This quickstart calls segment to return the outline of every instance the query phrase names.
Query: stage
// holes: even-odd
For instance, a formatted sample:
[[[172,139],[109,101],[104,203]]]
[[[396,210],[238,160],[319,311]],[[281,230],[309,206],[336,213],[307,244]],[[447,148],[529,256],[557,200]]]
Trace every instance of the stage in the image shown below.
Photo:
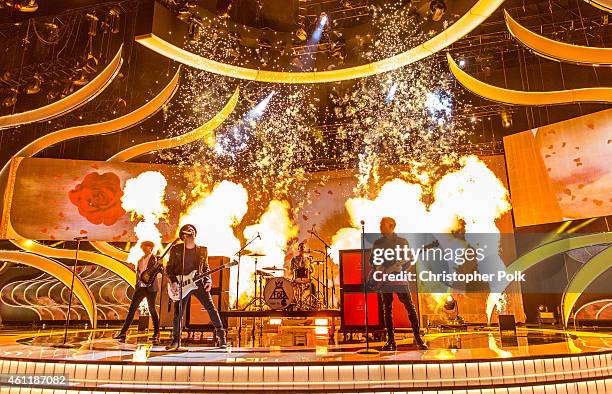
[[[41,331],[5,330],[1,336],[0,373],[9,376],[53,375],[66,377],[64,384],[46,384],[37,387],[65,390],[150,392],[263,391],[376,392],[405,391],[499,393],[573,393],[612,392],[612,334],[599,332],[566,332],[549,329],[531,329],[519,328],[517,336],[501,337],[496,329],[450,333],[434,333],[424,336],[430,347],[425,351],[416,350],[411,338],[400,340],[397,352],[383,352],[373,355],[358,354],[364,343],[326,345],[326,339],[303,346],[234,347],[223,350],[194,342],[182,352],[167,352],[163,345],[151,346],[146,344],[147,333],[131,332],[125,344],[111,338],[115,330],[70,330],[68,341],[76,346],[72,350],[53,346],[63,340],[63,330]],[[19,389],[14,384],[7,392],[41,392],[36,388]],[[372,348],[380,348],[383,343],[372,343]]]

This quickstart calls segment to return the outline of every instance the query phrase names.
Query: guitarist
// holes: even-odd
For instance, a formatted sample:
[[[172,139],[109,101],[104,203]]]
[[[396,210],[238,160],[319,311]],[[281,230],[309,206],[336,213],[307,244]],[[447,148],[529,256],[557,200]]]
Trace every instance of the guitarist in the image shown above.
[[[382,349],[384,351],[395,351],[397,346],[395,340],[392,312],[393,298],[393,294],[396,293],[398,298],[404,305],[407,310],[413,332],[415,342],[419,349],[426,351],[427,347],[420,335],[419,322],[418,316],[410,295],[410,291],[407,283],[396,284],[386,283],[381,287],[384,321],[387,334],[387,342]],[[394,232],[396,224],[395,220],[390,217],[383,217],[380,222],[380,231],[383,236],[375,241],[373,245],[370,260],[374,270],[378,268],[372,264],[375,249],[394,249],[398,246],[402,247],[408,246],[408,242],[405,238],[400,237]],[[398,270],[402,269],[401,264],[394,260],[385,260],[380,268],[384,269],[388,274],[393,271],[392,267],[396,265]]]
[[[208,261],[208,252],[206,247],[195,245],[195,237],[197,233],[195,226],[187,224],[180,228],[179,237],[183,242],[172,247],[170,251],[170,255],[166,270],[168,276],[171,282],[172,291],[179,290],[178,275],[188,275],[194,270],[201,273],[209,270]],[[225,331],[219,314],[213,302],[210,292],[212,285],[212,281],[209,275],[202,281],[198,283],[198,288],[187,295],[180,301],[174,303],[173,337],[171,345],[167,346],[167,350],[176,350],[179,346],[182,327],[181,322],[185,312],[186,307],[192,295],[195,295],[207,311],[212,322],[215,328],[215,334],[218,339],[218,344],[220,348],[227,348]]]
[[[136,267],[137,281],[136,286],[125,322],[120,332],[116,334],[113,338],[125,343],[127,331],[133,320],[136,311],[143,299],[146,298],[153,323],[154,331],[153,335],[150,339],[155,342],[159,342],[159,318],[156,309],[155,302],[159,288],[159,284],[157,279],[153,280],[151,284],[144,283],[141,279],[141,275],[145,270],[154,266],[158,261],[156,256],[152,253],[155,246],[152,241],[142,241],[141,248],[145,255],[139,259]]]

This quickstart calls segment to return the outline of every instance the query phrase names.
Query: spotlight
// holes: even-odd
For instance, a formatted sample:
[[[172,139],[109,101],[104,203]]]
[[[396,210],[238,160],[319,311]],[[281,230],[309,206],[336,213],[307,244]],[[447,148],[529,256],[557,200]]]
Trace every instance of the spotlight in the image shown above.
[[[328,17],[326,13],[322,12],[319,17],[318,22],[309,40],[308,41],[308,45],[313,45],[318,44],[321,38],[323,31],[325,27],[328,22]]]
[[[434,21],[440,21],[446,10],[446,3],[442,0],[433,0],[430,4],[431,19]]]
[[[505,128],[510,128],[512,125],[512,114],[506,111],[502,111],[500,115],[501,117],[502,122],[502,126]]]
[[[389,89],[385,98],[385,104],[390,104],[393,100],[397,90],[398,85],[395,81]]]
[[[444,306],[445,310],[450,311],[454,311],[457,307],[457,303],[453,296],[452,295],[448,295],[446,298]]]
[[[88,35],[92,37],[97,35],[98,23],[98,18],[96,15],[88,13],[89,14],[86,14],[87,19],[89,19],[90,23],[88,34]]]
[[[26,86],[26,91],[25,89],[26,94],[30,94],[29,95],[38,93],[41,90],[42,78],[39,74],[35,74],[31,83]]]
[[[111,33],[115,34],[119,33],[120,29],[120,17],[121,11],[118,7],[113,7],[109,12],[108,16],[106,20],[108,28],[109,29]]]
[[[465,59],[461,58],[462,59],[459,59],[458,63],[459,67],[463,69],[465,67],[466,63]]]

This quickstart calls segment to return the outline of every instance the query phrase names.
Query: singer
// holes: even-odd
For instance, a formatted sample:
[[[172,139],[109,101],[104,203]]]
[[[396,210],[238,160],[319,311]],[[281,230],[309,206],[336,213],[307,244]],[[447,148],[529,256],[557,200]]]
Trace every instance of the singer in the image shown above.
[[[199,246],[195,244],[195,237],[197,233],[195,226],[187,224],[180,228],[179,236],[183,243],[171,247],[169,260],[166,271],[170,280],[173,291],[180,290],[179,283],[183,275],[187,275],[195,271],[202,273],[209,270],[208,261],[208,252],[206,246]],[[226,334],[219,314],[213,302],[210,292],[212,285],[212,281],[209,275],[204,281],[198,283],[198,289],[189,293],[180,301],[175,302],[174,307],[174,314],[172,338],[172,343],[166,348],[169,350],[177,350],[180,346],[180,340],[182,332],[182,321],[186,307],[192,295],[195,295],[207,311],[215,328],[215,334],[220,348],[226,348]]]

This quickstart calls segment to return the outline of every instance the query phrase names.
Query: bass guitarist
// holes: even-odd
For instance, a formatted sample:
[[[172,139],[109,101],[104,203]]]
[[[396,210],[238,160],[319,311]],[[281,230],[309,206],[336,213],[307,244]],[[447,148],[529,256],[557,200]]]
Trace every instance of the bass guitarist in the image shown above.
[[[170,255],[166,270],[168,276],[171,282],[172,291],[179,291],[179,281],[177,276],[183,275],[187,275],[194,271],[201,273],[209,270],[208,263],[208,252],[206,247],[195,245],[195,237],[197,233],[196,227],[190,224],[186,224],[179,230],[179,237],[183,242],[174,246],[170,250]],[[180,345],[180,339],[182,332],[182,321],[186,307],[192,295],[195,295],[207,311],[212,323],[215,328],[215,334],[218,340],[218,346],[221,348],[227,348],[225,331],[219,314],[213,302],[210,292],[212,285],[212,281],[209,275],[202,281],[198,283],[198,288],[188,294],[180,301],[174,302],[174,315],[172,337],[172,343],[166,348],[169,350],[177,350]]]
[[[139,259],[136,267],[137,281],[135,289],[126,319],[122,328],[113,338],[125,343],[127,331],[133,320],[136,311],[143,299],[147,298],[148,307],[153,323],[154,331],[153,335],[150,339],[155,342],[159,342],[159,318],[156,309],[155,302],[160,286],[157,279],[157,274],[147,283],[143,282],[141,276],[144,271],[154,267],[158,262],[158,258],[152,253],[155,246],[152,241],[142,241],[141,246],[144,256]]]

